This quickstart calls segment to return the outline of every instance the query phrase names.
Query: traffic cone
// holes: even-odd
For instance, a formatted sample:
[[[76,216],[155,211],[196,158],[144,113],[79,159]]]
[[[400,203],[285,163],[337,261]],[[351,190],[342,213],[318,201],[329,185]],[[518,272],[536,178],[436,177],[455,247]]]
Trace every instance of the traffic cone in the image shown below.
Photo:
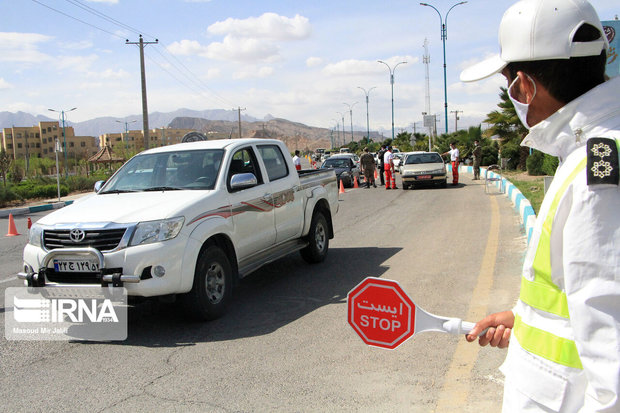
[[[341,179],[340,182],[339,194],[345,193],[345,190],[343,185],[343,181]]]
[[[378,177],[377,169],[375,169],[374,172],[374,178],[375,180],[379,178]]]
[[[354,186],[352,187],[356,188],[359,188],[358,180],[357,177],[354,177]]]
[[[6,236],[12,236],[21,235],[17,232],[13,216],[12,214],[9,214],[9,219],[8,230],[8,234],[7,232]]]
[[[32,222],[30,217],[28,217],[27,220],[27,228],[30,229],[31,229],[32,225]]]

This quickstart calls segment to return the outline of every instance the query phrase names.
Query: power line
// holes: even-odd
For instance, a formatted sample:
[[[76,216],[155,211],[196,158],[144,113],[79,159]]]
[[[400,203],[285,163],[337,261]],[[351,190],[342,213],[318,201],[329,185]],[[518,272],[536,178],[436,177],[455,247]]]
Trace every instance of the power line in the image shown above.
[[[157,48],[154,50],[164,59],[179,73],[195,85],[208,93],[201,92],[200,94],[206,98],[209,94],[220,100],[218,104],[223,104],[227,106],[238,106],[221,96],[209,87],[195,74],[173,54],[169,52],[166,43],[160,42],[164,48],[166,54],[174,59],[178,64],[177,66]],[[140,35],[144,32],[111,17],[77,0],[65,0],[69,3],[112,24],[124,29]],[[47,5],[37,0],[31,0],[34,2],[67,17],[101,31],[112,35],[122,39],[127,39],[125,37],[89,23]],[[149,57],[158,66],[175,80],[191,90],[195,92],[195,88],[189,87],[161,65],[153,59]],[[149,37],[155,38],[155,36],[145,34]]]
[[[122,28],[124,28],[136,34],[143,34],[154,39],[156,37],[151,35],[140,30],[134,28],[111,17],[89,6],[84,4],[77,0],[65,0],[68,2],[92,14],[105,20]]]
[[[64,16],[77,21],[81,23],[89,26],[104,32],[111,35],[124,39],[125,37],[119,35],[119,34],[111,32],[99,27],[86,22],[70,15],[54,8],[43,3],[37,0],[31,0],[34,2],[38,4]]]

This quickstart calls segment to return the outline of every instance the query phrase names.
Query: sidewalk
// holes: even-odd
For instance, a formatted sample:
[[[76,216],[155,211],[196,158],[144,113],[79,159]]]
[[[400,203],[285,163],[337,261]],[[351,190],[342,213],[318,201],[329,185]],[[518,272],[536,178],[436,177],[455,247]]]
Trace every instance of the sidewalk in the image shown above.
[[[57,198],[47,200],[43,200],[27,202],[24,205],[16,207],[0,208],[0,218],[6,218],[11,214],[14,216],[49,210],[58,209],[71,204],[77,199],[89,194],[93,192],[85,192],[81,193],[71,194],[60,198],[60,202]]]

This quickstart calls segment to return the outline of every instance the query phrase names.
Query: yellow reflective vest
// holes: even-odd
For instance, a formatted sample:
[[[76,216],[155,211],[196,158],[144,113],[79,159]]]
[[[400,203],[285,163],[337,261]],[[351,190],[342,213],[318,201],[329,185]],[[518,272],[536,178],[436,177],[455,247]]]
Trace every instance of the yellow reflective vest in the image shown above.
[[[522,144],[560,158],[560,164],[539,211],[523,267],[519,300],[514,309],[515,321],[507,357],[501,368],[506,377],[504,411],[620,412],[620,245],[620,189],[617,172],[620,141],[620,78],[614,78],[568,104],[547,119],[533,127]]]

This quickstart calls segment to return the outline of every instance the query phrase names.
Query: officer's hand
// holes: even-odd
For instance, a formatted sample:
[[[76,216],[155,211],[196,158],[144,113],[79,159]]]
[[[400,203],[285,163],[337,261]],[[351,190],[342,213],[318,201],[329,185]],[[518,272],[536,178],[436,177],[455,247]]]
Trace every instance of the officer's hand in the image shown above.
[[[479,321],[474,327],[469,334],[466,335],[466,340],[470,342],[475,341],[479,334],[483,331],[488,328],[485,334],[479,337],[478,340],[480,346],[485,346],[489,344],[493,347],[505,348],[508,346],[512,329],[514,325],[514,315],[511,310],[498,313],[492,314]]]

